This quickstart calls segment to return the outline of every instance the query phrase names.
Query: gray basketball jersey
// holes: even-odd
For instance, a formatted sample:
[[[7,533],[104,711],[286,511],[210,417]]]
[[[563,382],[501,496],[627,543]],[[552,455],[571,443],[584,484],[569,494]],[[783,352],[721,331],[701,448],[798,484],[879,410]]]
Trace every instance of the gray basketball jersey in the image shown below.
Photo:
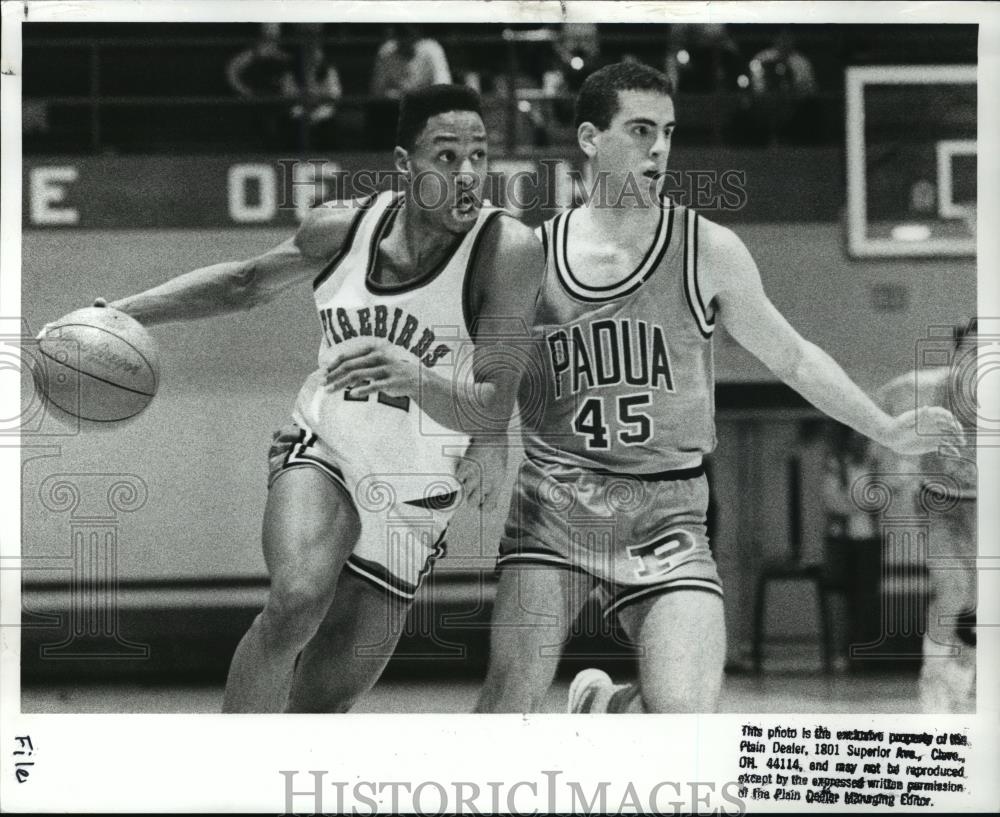
[[[596,287],[585,284],[567,262],[568,226],[575,211],[565,211],[543,225],[540,232],[546,252],[546,270],[539,297],[533,331],[541,346],[543,378],[532,388],[523,381],[521,399],[527,455],[538,462],[625,473],[647,474],[696,466],[715,445],[712,337],[715,317],[701,295],[698,280],[698,214],[666,200],[648,250],[638,267],[611,286]]]

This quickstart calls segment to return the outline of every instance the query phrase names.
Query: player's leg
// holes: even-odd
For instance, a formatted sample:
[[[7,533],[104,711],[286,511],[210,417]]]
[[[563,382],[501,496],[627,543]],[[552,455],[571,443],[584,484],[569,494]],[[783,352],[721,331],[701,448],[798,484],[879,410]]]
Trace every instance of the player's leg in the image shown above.
[[[594,579],[585,573],[561,567],[515,563],[502,566],[491,624],[489,669],[476,708],[476,712],[531,712],[539,709],[552,682],[570,629],[594,587]]]
[[[338,580],[333,602],[316,634],[304,649],[295,670],[287,712],[344,712],[349,710],[360,697],[371,689],[381,675],[399,640],[412,602],[367,582],[345,569]]]
[[[578,675],[570,689],[570,712],[715,712],[721,685],[725,651],[725,633],[721,584],[708,542],[704,518],[709,501],[707,480],[703,477],[658,481],[645,488],[644,514],[635,514],[619,538],[626,546],[614,549],[614,571],[603,588],[607,614],[615,614],[637,650],[638,683],[615,688],[605,674],[592,669]]]
[[[404,628],[409,609],[422,581],[445,550],[445,531],[453,513],[457,493],[437,495],[431,507],[419,507],[409,502],[394,502],[376,507],[361,505],[364,526],[338,580],[332,602],[316,634],[302,652],[293,677],[288,712],[345,712],[376,683],[393,653]],[[426,489],[426,475],[413,475],[420,488],[398,473],[392,483],[385,482],[385,495],[420,496]],[[357,496],[366,492],[359,486]]]
[[[944,713],[970,710],[974,706],[976,655],[974,630],[965,624],[965,620],[974,613],[976,606],[976,573],[974,565],[976,554],[975,501],[961,501],[957,507],[933,516],[929,532],[931,563],[929,573],[931,596],[928,604],[926,632],[923,645],[924,655],[919,684],[921,707],[927,713]]]
[[[270,590],[265,607],[237,647],[228,675],[223,706],[224,712],[280,712],[285,706],[295,658],[315,633],[326,615],[339,574],[360,533],[360,523],[355,509],[345,491],[318,468],[300,467],[284,471],[275,478],[269,490],[263,525],[263,551],[270,578]]]
[[[639,678],[636,683],[614,685],[606,674],[597,670],[587,670],[578,674],[571,687],[569,711],[577,713],[702,713],[716,711],[722,682],[725,653],[725,633],[722,598],[718,594],[699,591],[679,591],[656,596],[622,609],[619,614],[623,625],[636,645]]]
[[[610,711],[687,712],[715,712],[722,684],[726,644],[722,597],[716,593],[693,590],[683,590],[667,593],[621,608],[618,618],[638,649],[638,696],[642,700],[631,701],[636,695],[623,694],[611,702]]]
[[[596,670],[587,670],[577,675],[570,689],[569,711],[577,713],[702,713],[716,711],[722,682],[725,653],[725,632],[722,597],[716,593],[692,590],[682,590],[657,595],[622,608],[619,612],[621,623],[637,647],[638,679],[637,683],[614,685],[606,673]]]

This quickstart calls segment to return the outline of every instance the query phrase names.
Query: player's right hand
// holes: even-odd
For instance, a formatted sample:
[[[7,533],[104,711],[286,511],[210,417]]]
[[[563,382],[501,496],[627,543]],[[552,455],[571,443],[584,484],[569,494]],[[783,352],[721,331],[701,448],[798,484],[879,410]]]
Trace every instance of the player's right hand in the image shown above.
[[[918,455],[938,452],[950,457],[958,457],[959,449],[967,443],[961,426],[950,411],[941,407],[924,406],[918,409],[908,411],[894,418],[879,442],[899,454],[906,455]]]

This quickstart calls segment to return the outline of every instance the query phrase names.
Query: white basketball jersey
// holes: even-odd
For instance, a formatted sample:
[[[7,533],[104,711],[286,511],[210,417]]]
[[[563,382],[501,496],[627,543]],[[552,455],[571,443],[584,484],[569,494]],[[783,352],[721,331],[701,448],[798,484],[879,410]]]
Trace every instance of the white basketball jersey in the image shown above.
[[[404,201],[401,195],[386,191],[362,202],[342,248],[314,281],[314,295],[323,336],[318,357],[319,369],[309,377],[299,393],[293,417],[313,432],[339,457],[345,470],[357,483],[370,476],[391,476],[394,482],[433,484],[435,475],[451,477],[470,437],[440,425],[420,409],[416,401],[379,394],[356,399],[346,390],[331,391],[324,385],[325,371],[338,346],[348,339],[367,336],[382,338],[410,351],[426,369],[450,379],[456,372],[469,373],[472,357],[466,289],[484,226],[503,211],[484,207],[476,222],[442,263],[405,284],[382,284],[375,276],[379,242],[388,235]]]

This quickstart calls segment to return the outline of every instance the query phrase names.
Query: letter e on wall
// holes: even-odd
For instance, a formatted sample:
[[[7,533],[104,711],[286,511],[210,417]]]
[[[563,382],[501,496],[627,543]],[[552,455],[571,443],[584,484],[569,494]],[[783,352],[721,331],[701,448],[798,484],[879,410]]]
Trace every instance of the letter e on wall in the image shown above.
[[[79,212],[74,208],[59,205],[66,200],[67,186],[77,181],[79,174],[77,168],[70,166],[44,166],[32,168],[29,175],[30,193],[30,221],[32,225],[49,226],[69,226],[79,224]]]

